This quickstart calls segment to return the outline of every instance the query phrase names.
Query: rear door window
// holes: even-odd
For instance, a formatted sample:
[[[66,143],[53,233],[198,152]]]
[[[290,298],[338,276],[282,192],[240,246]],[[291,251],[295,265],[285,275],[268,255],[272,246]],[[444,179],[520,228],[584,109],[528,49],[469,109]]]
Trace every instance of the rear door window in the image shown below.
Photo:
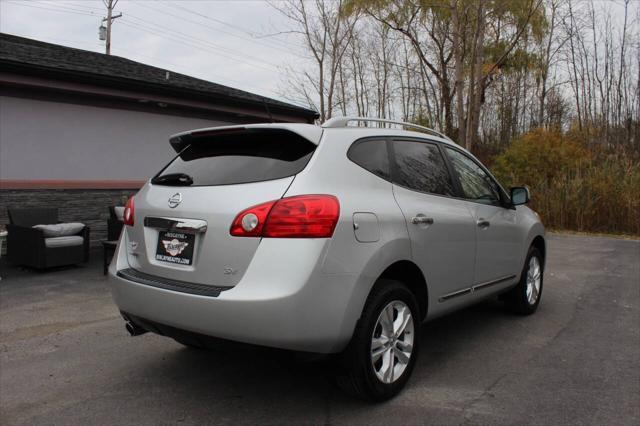
[[[152,180],[152,184],[176,186],[209,186],[248,183],[278,179],[294,175],[303,170],[314,152],[316,145],[294,134],[281,132],[283,133],[249,134],[197,138]]]
[[[386,180],[390,180],[389,169],[389,162],[386,139],[366,139],[355,142],[350,148],[347,155],[350,160],[372,173]]]
[[[403,140],[393,140],[393,147],[395,162],[395,167],[393,179],[394,183],[410,189],[426,193],[449,196],[456,196],[453,184],[443,157],[437,145],[421,141]]]

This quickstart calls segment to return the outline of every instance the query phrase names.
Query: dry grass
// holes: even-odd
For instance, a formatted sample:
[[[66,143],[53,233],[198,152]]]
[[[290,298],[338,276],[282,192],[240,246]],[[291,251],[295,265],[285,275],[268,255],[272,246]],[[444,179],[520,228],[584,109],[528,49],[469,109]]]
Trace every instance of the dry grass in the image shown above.
[[[594,233],[640,235],[640,162],[631,155],[621,150],[605,149],[598,145],[589,146],[584,142],[585,138],[572,134],[537,129],[524,135],[494,159],[493,168],[498,178],[508,186],[527,185],[532,191],[531,207],[537,211],[549,228]]]

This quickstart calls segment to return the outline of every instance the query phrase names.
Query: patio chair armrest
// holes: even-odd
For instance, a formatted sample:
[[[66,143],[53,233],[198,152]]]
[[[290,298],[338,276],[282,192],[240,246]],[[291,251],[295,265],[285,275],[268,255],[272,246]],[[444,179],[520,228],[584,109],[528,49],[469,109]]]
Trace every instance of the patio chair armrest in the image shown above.
[[[6,226],[8,234],[7,237],[7,254],[10,260],[19,260],[30,259],[34,262],[38,262],[38,260],[44,258],[45,244],[45,240],[43,231],[35,228],[10,224]]]
[[[90,244],[90,227],[86,225],[85,226],[79,233],[83,238],[84,262],[88,262],[89,258]]]
[[[21,226],[12,224],[8,224],[6,227],[8,233],[7,237],[7,241],[21,241],[25,243],[31,244],[30,248],[32,249],[36,246],[44,247],[44,234],[42,230],[37,228]]]

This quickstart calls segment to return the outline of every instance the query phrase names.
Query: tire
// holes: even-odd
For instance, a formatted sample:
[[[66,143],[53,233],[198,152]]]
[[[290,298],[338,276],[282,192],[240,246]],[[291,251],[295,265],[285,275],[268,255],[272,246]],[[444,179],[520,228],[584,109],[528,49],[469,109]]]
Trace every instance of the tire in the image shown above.
[[[506,294],[505,301],[508,308],[515,313],[522,315],[531,315],[536,311],[540,303],[543,287],[544,260],[539,250],[532,246],[528,252],[522,272],[520,282],[511,290]],[[539,277],[539,282],[536,286],[536,277]],[[537,273],[535,267],[537,263]]]
[[[347,349],[341,354],[336,382],[344,391],[359,398],[380,401],[390,399],[401,391],[409,379],[419,353],[419,336],[420,316],[417,302],[412,292],[398,280],[379,279],[367,299],[363,312]],[[372,351],[375,338],[378,352],[374,363]],[[411,315],[404,328],[400,327],[403,322],[400,318],[405,318],[408,311]],[[389,333],[390,327],[397,331],[405,330],[395,338],[393,333]],[[393,317],[392,327],[386,319],[389,312]],[[387,339],[386,335],[392,335],[391,339]],[[393,364],[393,368],[387,367]]]

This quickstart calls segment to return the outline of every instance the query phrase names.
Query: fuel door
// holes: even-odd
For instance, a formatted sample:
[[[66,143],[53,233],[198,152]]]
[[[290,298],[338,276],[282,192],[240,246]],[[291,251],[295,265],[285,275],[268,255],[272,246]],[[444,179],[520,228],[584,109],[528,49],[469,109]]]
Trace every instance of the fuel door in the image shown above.
[[[377,242],[380,238],[380,233],[378,219],[374,213],[364,212],[353,213],[353,226],[355,237],[358,242]]]

